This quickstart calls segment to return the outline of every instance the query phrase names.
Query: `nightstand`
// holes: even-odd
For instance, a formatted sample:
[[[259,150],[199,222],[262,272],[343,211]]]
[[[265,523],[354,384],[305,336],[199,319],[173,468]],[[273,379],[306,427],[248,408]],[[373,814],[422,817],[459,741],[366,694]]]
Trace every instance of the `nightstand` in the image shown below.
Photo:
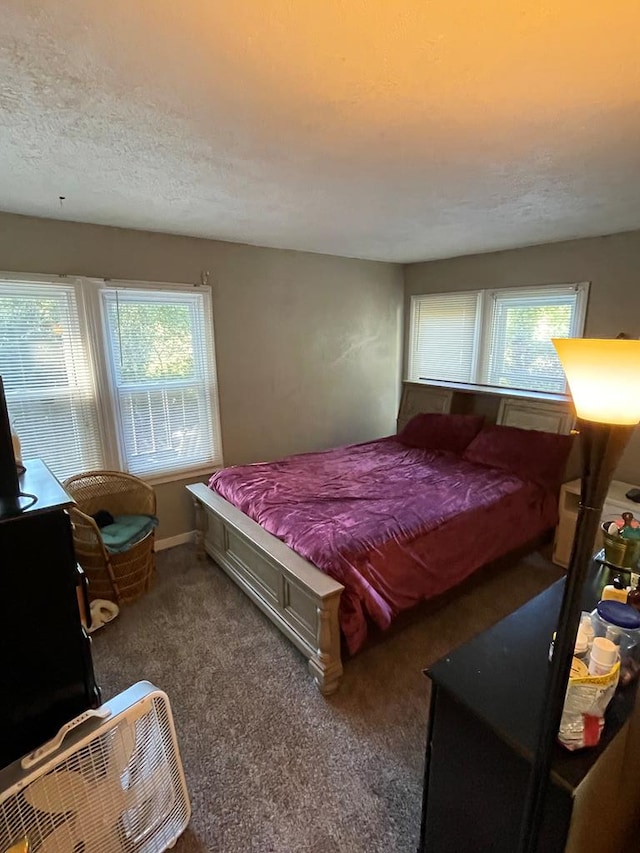
[[[563,484],[560,491],[559,506],[559,520],[555,534],[553,550],[553,562],[564,567],[568,567],[577,519],[580,496],[580,480],[577,479]],[[634,487],[633,484],[612,480],[603,508],[601,520],[610,520],[616,517],[620,517],[623,512],[631,512],[640,519],[640,504],[628,500],[625,495],[628,490]],[[604,546],[600,532],[595,543],[595,550],[598,551]]]

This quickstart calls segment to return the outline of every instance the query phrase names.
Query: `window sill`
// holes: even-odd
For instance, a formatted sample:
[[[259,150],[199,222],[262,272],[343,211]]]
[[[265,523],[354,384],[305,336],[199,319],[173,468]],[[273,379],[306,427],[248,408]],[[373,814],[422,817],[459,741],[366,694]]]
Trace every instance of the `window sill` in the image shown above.
[[[200,466],[196,468],[186,469],[178,471],[155,475],[137,475],[148,484],[154,486],[173,482],[184,481],[189,481],[206,476],[209,477],[214,473],[223,467],[222,463],[214,463],[207,466]]]
[[[405,382],[417,385],[422,385],[438,387],[470,393],[477,393],[490,394],[507,397],[569,403],[573,400],[570,395],[547,392],[536,391],[468,383],[459,383],[440,380],[431,380],[423,379],[413,380],[409,379]]]

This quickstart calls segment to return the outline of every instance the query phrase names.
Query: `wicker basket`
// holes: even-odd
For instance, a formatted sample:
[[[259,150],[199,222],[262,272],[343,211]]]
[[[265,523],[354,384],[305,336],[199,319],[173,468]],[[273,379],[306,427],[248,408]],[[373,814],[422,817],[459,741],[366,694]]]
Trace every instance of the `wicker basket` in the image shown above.
[[[63,485],[76,502],[76,506],[70,508],[76,557],[88,578],[90,599],[108,599],[120,605],[134,601],[149,589],[155,574],[154,531],[123,553],[109,553],[104,545],[99,528],[92,516],[99,510],[108,510],[113,516],[126,514],[155,515],[156,503],[154,490],[138,478],[122,472],[93,471],[70,478]]]
[[[607,532],[608,527],[613,522],[609,521],[602,523],[601,527],[604,542],[605,558],[608,563],[621,568],[634,569],[640,559],[640,539],[624,539],[618,534],[612,535]]]

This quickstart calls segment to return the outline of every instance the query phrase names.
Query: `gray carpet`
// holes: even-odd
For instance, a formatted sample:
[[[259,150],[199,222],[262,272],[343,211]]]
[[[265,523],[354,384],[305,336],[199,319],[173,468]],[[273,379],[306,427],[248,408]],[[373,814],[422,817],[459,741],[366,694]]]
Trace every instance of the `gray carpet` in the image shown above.
[[[348,662],[339,692],[326,700],[315,689],[302,657],[209,559],[199,563],[191,545],[158,554],[158,582],[147,596],[122,610],[119,618],[93,635],[96,674],[106,699],[140,679],[147,679],[169,693],[193,809],[190,826],[175,846],[176,853],[282,851],[289,853],[376,853],[414,853],[418,840],[429,681],[421,672],[424,667],[520,605],[556,579],[561,572],[537,553],[506,569],[483,574],[437,610],[421,616]]]

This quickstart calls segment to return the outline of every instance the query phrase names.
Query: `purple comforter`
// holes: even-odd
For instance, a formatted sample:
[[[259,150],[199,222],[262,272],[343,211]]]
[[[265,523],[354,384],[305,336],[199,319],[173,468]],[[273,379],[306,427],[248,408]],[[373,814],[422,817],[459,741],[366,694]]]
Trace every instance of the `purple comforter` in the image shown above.
[[[212,476],[209,486],[310,562],[346,586],[340,603],[340,622],[350,653],[357,652],[367,637],[367,617],[384,630],[397,613],[453,587],[479,567],[529,541],[556,523],[557,496],[503,471],[468,462],[453,454],[409,448],[390,437],[371,442],[289,457],[281,461],[226,468]]]

